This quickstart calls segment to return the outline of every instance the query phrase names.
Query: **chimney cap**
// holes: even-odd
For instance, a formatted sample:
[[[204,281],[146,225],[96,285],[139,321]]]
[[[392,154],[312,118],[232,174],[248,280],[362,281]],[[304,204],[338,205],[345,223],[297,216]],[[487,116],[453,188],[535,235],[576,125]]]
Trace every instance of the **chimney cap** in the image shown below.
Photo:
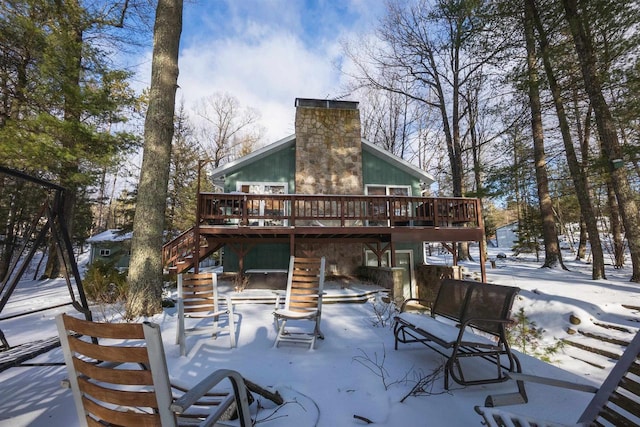
[[[298,107],[324,108],[327,109],[343,109],[354,110],[358,109],[358,102],[352,101],[342,101],[336,100],[303,98],[296,98],[295,102],[295,106]]]

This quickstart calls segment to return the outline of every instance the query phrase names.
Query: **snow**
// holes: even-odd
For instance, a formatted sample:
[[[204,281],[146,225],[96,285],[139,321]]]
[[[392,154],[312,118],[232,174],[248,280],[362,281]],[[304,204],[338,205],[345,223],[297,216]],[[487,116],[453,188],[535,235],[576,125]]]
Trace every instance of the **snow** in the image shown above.
[[[402,345],[394,351],[393,334],[388,322],[382,327],[371,303],[333,303],[323,305],[322,328],[326,339],[317,341],[315,350],[285,345],[273,349],[276,333],[270,304],[239,304],[235,306],[238,342],[237,348],[230,349],[228,337],[223,335],[216,339],[194,336],[187,338],[188,355],[180,358],[178,346],[174,344],[176,323],[175,308],[149,319],[161,325],[168,366],[172,380],[190,386],[209,373],[220,368],[235,369],[254,382],[280,392],[288,403],[279,409],[261,398],[261,408],[252,405],[252,415],[264,426],[336,426],[365,425],[356,415],[373,421],[375,426],[431,425],[436,426],[481,426],[481,417],[474,412],[474,406],[483,404],[487,395],[516,392],[515,382],[464,387],[453,383],[448,392],[444,390],[441,376],[429,385],[425,393],[403,399],[420,378],[426,377],[442,364],[442,356],[420,344]],[[629,282],[630,266],[617,270],[607,266],[608,280],[591,281],[591,265],[565,259],[570,271],[540,268],[533,258],[513,257],[507,251],[507,258],[496,258],[496,269],[488,269],[488,281],[522,288],[514,306],[514,315],[522,307],[526,316],[544,331],[537,349],[555,344],[556,339],[567,338],[577,342],[588,342],[586,336],[567,334],[568,329],[598,333],[630,341],[640,325],[638,284]],[[67,377],[64,366],[11,367],[0,374],[0,426],[78,426],[70,390],[60,388],[60,381]],[[551,356],[552,365],[518,351],[525,373],[591,384],[600,385],[615,362],[566,345],[559,353]],[[591,398],[591,394],[528,383],[529,403],[504,407],[508,411],[531,416],[543,416],[552,421],[567,423],[575,422]],[[65,302],[68,298],[63,280],[35,281],[23,280],[3,312],[3,317]],[[56,335],[54,316],[62,312],[76,313],[70,305],[1,321],[0,326],[11,346]],[[30,362],[62,362],[59,348]],[[463,265],[470,276],[478,276],[478,262],[467,262]],[[622,346],[598,342],[599,347],[618,353],[622,353]],[[450,258],[434,256],[427,261],[434,264],[450,262]],[[328,290],[332,294],[350,291],[336,286]],[[569,322],[571,314],[581,321],[577,326]],[[601,325],[614,325],[620,329],[606,329]],[[104,311],[96,308],[93,315],[98,316]],[[232,291],[221,284],[222,292]],[[110,312],[110,321],[119,316]]]
[[[131,232],[122,232],[122,230],[114,229],[109,229],[93,236],[87,239],[87,243],[106,242],[116,242],[130,240],[134,234]]]

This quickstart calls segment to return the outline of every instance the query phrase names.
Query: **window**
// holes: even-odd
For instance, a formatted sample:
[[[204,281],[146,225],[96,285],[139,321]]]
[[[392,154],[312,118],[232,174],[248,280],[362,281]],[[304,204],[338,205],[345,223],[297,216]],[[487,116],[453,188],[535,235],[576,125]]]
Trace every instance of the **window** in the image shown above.
[[[373,251],[369,250],[365,250],[365,265],[369,266],[378,267],[378,262],[377,257]],[[385,251],[381,257],[381,261],[382,267],[389,267],[391,264],[391,255],[390,251]]]
[[[409,186],[372,185],[367,185],[364,192],[368,195],[384,196],[382,195],[393,196],[411,196],[411,187]],[[388,218],[387,210],[391,208],[384,202],[375,202],[370,205],[369,215],[372,219],[368,221],[368,225],[372,226],[379,225],[389,225],[389,221],[378,221],[377,218]],[[393,211],[391,213],[393,216],[406,217],[408,212],[407,210],[409,207],[405,205],[392,206]]]
[[[100,251],[99,253],[101,257],[109,257],[111,253],[110,249],[100,249]]]
[[[403,196],[411,196],[411,186],[402,186],[380,185],[366,185],[366,194],[371,195],[380,195]]]
[[[268,216],[273,218],[267,219],[250,220],[250,225],[258,225],[262,226],[267,225],[285,225],[282,220],[274,219],[285,215],[286,208],[284,202],[280,201],[275,201],[270,199],[260,201],[257,209],[252,209],[248,215],[264,216]],[[288,183],[260,182],[237,182],[237,190],[249,194],[280,195],[284,195],[288,193]]]

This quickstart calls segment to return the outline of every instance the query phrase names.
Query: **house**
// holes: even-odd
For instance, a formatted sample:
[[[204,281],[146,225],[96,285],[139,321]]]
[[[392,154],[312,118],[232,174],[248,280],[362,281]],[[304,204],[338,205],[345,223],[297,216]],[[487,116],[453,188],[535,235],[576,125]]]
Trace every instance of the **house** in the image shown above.
[[[519,224],[518,221],[516,221],[496,228],[495,234],[496,236],[496,246],[498,247],[507,248],[511,249],[518,240],[517,232]]]
[[[287,270],[289,255],[326,256],[328,274],[352,275],[363,266],[389,267],[401,270],[410,295],[415,282],[414,267],[423,263],[423,241],[449,242],[479,241],[483,236],[480,206],[476,199],[424,197],[422,193],[434,180],[429,174],[362,138],[358,102],[308,99],[297,98],[296,102],[295,133],[214,170],[210,178],[224,193],[201,193],[198,198],[198,216],[195,227],[166,245],[163,251],[164,264],[178,271],[194,267],[211,252],[223,248],[223,264],[225,272]],[[194,242],[200,242],[198,250],[194,250]]]
[[[90,245],[90,254],[89,265],[98,260],[108,263],[113,263],[114,267],[120,269],[127,269],[129,265],[131,246],[132,232],[123,232],[122,230],[110,229],[90,237],[87,241]]]

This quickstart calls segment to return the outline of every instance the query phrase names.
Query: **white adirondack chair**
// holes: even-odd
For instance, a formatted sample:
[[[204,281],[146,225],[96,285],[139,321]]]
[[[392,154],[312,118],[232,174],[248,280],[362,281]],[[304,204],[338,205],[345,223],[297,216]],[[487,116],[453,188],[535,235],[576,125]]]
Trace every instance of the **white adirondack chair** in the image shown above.
[[[252,426],[249,409],[248,394],[243,377],[238,372],[224,369],[216,370],[187,391],[170,384],[159,326],[152,323],[96,323],[61,314],[56,319],[60,339],[69,376],[68,384],[72,389],[80,425],[87,426],[117,425],[122,426],[160,425],[167,427],[182,425],[219,426],[226,425],[221,421],[231,404],[235,402],[240,426]],[[231,386],[217,391],[227,379]]]
[[[288,277],[284,306],[276,308],[274,312],[274,318],[278,334],[274,346],[278,347],[281,342],[301,343],[308,344],[313,350],[317,338],[324,339],[320,328],[324,282],[325,258],[304,258],[291,256]],[[313,322],[313,327],[311,331],[287,329],[287,322],[294,321],[298,324],[305,320]]]
[[[176,344],[180,344],[180,351],[182,356],[186,355],[186,337],[190,335],[209,333],[215,338],[223,331],[228,331],[230,339],[230,348],[236,347],[236,341],[233,308],[230,297],[224,298],[222,304],[218,292],[216,273],[185,273],[178,275],[177,285],[178,297],[178,325],[176,335]],[[220,328],[220,321],[223,317],[228,321],[225,328]],[[185,327],[189,318],[190,320],[199,322],[191,327]],[[212,320],[203,324],[204,319]]]

